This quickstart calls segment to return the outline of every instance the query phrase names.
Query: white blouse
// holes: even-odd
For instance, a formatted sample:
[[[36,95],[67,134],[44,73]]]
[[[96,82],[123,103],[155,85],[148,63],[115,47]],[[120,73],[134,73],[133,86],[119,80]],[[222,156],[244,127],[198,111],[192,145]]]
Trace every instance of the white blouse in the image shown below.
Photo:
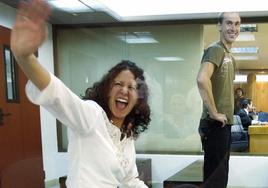
[[[51,80],[49,84],[45,89],[41,91],[32,84],[29,80],[26,86],[26,93],[30,101],[37,105],[41,105],[51,113],[59,120],[68,127],[68,137],[69,143],[68,147],[69,159],[67,181],[66,183],[68,188],[148,188],[142,181],[138,179],[138,173],[136,165],[136,157],[133,137],[125,138],[120,142],[121,130],[109,121],[105,112],[96,102],[89,100],[82,100],[68,88],[57,78],[52,74],[50,74]]]

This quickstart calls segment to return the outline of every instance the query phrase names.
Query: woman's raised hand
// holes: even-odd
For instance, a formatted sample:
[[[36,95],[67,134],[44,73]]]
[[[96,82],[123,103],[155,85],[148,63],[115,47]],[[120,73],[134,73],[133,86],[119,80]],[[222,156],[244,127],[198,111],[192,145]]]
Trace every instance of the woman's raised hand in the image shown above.
[[[29,2],[22,2],[19,7],[15,23],[11,33],[11,48],[17,60],[28,58],[32,54],[38,50],[38,46],[39,48],[47,37],[47,31],[46,22],[49,16],[51,10],[48,4],[43,0],[32,0]]]

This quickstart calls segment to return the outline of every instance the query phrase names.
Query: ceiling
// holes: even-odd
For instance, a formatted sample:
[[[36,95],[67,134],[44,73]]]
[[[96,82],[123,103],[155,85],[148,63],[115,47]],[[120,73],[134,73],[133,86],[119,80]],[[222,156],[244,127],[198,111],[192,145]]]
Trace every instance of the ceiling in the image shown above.
[[[259,17],[268,16],[268,9],[263,8],[263,0],[254,0],[254,3],[247,3],[243,0],[216,0],[218,1],[204,0],[200,1],[192,0],[183,1],[183,3],[179,0],[119,0],[64,0],[50,0],[46,0],[52,6],[52,11],[49,22],[55,25],[78,24],[86,24],[122,22],[130,22],[174,20],[192,20],[217,18],[219,12],[235,11],[239,10],[241,17]],[[2,2],[12,7],[16,8],[20,0],[5,0],[0,0]],[[75,5],[77,2],[85,7],[85,9],[81,11],[77,10]],[[61,2],[59,4],[65,6],[64,8],[55,6],[55,2]],[[228,1],[232,2],[232,6],[228,6]],[[191,6],[194,2],[197,6]],[[69,1],[68,10],[66,8]],[[21,0],[22,1],[28,1],[26,0]]]
[[[167,20],[169,21],[174,20],[190,20],[207,19],[216,18],[218,14],[217,12],[205,13],[191,13],[169,14],[168,13],[160,15],[160,14],[154,16],[152,11],[157,7],[157,3],[163,2],[161,1],[154,1],[155,3],[151,5],[141,6],[137,4],[139,0],[132,1],[128,0],[121,1],[119,0],[113,0],[114,3],[118,2],[127,7],[120,8],[122,9],[117,9],[111,5],[107,9],[107,6],[102,6],[102,8],[96,7],[91,6],[89,11],[81,12],[72,12],[64,11],[58,8],[52,8],[52,12],[50,17],[49,22],[54,25],[80,25],[113,23],[124,22],[160,21]],[[236,47],[258,47],[258,53],[256,54],[257,58],[253,60],[237,60],[237,67],[240,69],[249,70],[253,69],[262,71],[261,70],[268,69],[268,53],[265,51],[268,50],[268,39],[267,35],[268,31],[268,11],[246,11],[240,13],[243,18],[258,17],[267,18],[266,21],[267,23],[257,23],[258,32],[249,32],[254,36],[255,40],[249,41],[238,41],[233,45]],[[204,39],[205,45],[207,45],[214,41],[219,39],[218,32],[215,24],[211,25],[205,25],[204,30]],[[139,16],[133,14],[129,15],[133,12],[129,6],[132,6],[134,10],[136,6],[141,7],[141,9],[148,12],[152,12],[150,16],[150,14]],[[0,0],[2,2],[12,7],[17,7],[19,0]],[[107,0],[98,0],[100,3],[104,4],[110,1]],[[98,2],[96,0],[81,0],[85,1]],[[253,54],[244,54],[241,56],[248,56]],[[119,13],[115,13],[115,9],[119,11]],[[124,17],[123,14],[130,14]],[[171,3],[172,0],[166,0]],[[148,0],[144,1],[145,2],[150,1]],[[192,0],[188,0],[189,2]],[[227,0],[223,0],[226,2]],[[52,1],[54,0],[47,0]]]
[[[118,21],[106,12],[102,11],[95,11],[95,10],[87,12],[73,13],[61,10],[57,8],[52,8],[52,12],[50,16],[49,21],[51,24],[58,25],[65,25],[82,24],[86,24],[105,23],[110,23]],[[2,2],[12,7],[16,8],[20,0],[0,0],[0,2]]]

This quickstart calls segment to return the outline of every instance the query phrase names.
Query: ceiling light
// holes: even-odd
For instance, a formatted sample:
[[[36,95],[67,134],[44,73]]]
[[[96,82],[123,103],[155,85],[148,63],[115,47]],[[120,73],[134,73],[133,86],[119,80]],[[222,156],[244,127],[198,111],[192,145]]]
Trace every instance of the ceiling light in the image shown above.
[[[242,61],[245,60],[243,61],[250,60],[248,61],[253,60],[258,60],[258,56],[234,56],[235,60],[239,60]]]
[[[240,32],[257,32],[257,24],[241,24],[240,27]]]
[[[255,35],[250,32],[246,32],[242,33],[239,33],[241,34],[237,37],[236,41],[255,41]]]
[[[258,53],[259,48],[257,47],[233,47],[232,49],[231,47],[231,52],[234,53],[254,53],[254,54]]]
[[[247,75],[235,75],[235,78],[234,83],[246,83],[247,81]]]
[[[94,0],[80,0],[80,1],[91,8],[95,10],[102,11],[104,11],[106,9],[103,4],[98,1]]]
[[[184,61],[184,59],[180,57],[157,57],[153,58],[156,59],[158,61]]]
[[[119,39],[123,41],[130,44],[134,44],[151,43],[158,43],[158,42],[153,36],[150,32],[145,31],[143,32],[134,32],[130,33],[126,32],[127,33],[122,33],[122,34],[118,36]]]
[[[268,82],[268,75],[256,75],[256,82]]]
[[[47,2],[52,5],[54,7],[62,10],[68,12],[76,13],[85,12],[92,12],[93,10],[88,6],[84,4],[77,0],[51,0]]]

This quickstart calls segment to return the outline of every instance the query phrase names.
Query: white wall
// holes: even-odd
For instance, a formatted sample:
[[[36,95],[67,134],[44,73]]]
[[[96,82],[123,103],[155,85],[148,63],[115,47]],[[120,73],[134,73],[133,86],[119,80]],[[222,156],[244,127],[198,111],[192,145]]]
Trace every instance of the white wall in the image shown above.
[[[15,18],[15,13],[16,13],[15,9],[11,8],[8,6],[2,3],[0,3],[0,25],[8,28],[11,28],[14,22]]]
[[[66,153],[60,153],[58,152],[57,143],[56,120],[52,115],[45,110],[46,109],[41,108],[40,110],[41,118],[42,144],[43,158],[44,165],[44,169],[46,173],[46,180],[50,180],[63,176],[67,174],[67,157]],[[51,26],[49,26],[49,34],[48,39],[42,46],[39,50],[39,56],[38,58],[42,65],[46,67],[49,71],[54,72],[53,59],[53,52],[52,33]]]
[[[42,143],[43,151],[44,169],[46,173],[46,180],[51,180],[67,174],[67,158],[66,154],[57,152],[56,125],[56,120],[49,114],[45,110],[41,108],[40,112],[41,116]],[[263,187],[268,187],[268,175],[267,171],[268,167],[268,158],[266,157],[232,156],[230,160],[230,174],[229,185],[236,186]],[[146,157],[152,158],[152,174],[153,182],[161,182],[179,170],[180,170],[195,160],[202,158],[202,156],[188,155],[140,155],[137,157]],[[53,52],[51,31],[51,27],[49,27],[50,34],[47,41],[44,44],[39,50],[39,59],[46,68],[53,72]],[[14,9],[0,3],[0,25],[10,28],[12,27],[15,17],[15,11]]]

